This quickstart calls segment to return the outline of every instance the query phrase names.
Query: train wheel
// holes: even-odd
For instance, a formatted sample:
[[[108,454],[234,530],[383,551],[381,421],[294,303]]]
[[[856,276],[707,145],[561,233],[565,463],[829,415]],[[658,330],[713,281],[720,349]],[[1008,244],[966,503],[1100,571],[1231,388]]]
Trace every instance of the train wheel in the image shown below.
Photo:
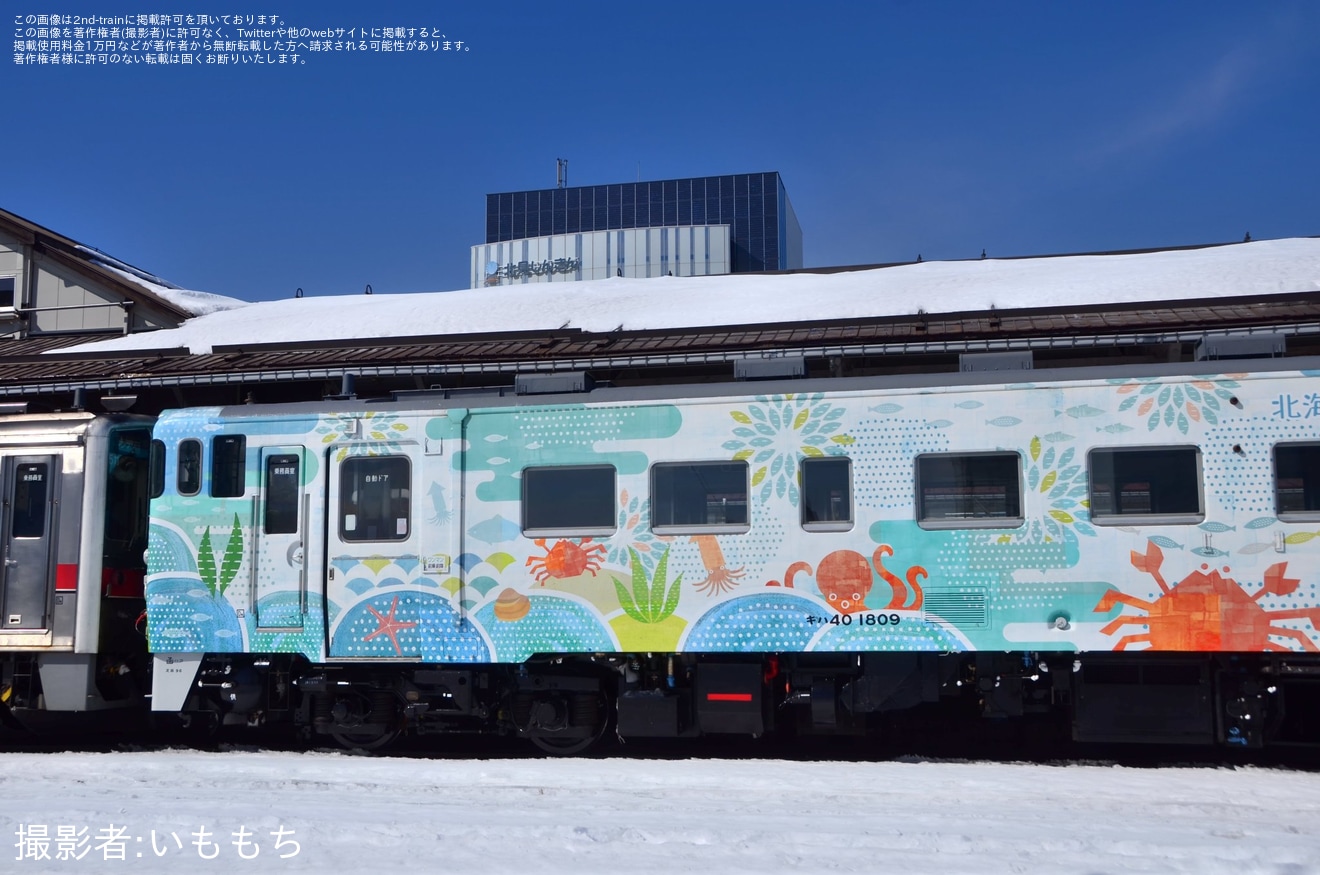
[[[367,752],[378,750],[387,746],[398,738],[401,731],[399,727],[382,726],[372,727],[332,728],[330,733],[337,743],[345,749]]]
[[[572,714],[571,725],[579,728],[588,726],[588,735],[561,736],[551,733],[536,733],[529,736],[532,743],[539,749],[551,755],[568,756],[582,753],[602,743],[613,723],[609,697],[604,693],[592,694],[579,694],[572,696],[569,706]]]

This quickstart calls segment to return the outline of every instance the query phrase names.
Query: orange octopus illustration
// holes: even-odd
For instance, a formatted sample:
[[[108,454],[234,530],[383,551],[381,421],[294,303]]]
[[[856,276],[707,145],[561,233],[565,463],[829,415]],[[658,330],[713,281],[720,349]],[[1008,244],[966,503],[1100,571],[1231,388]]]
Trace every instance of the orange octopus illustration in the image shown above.
[[[1176,584],[1168,586],[1160,571],[1164,555],[1157,545],[1150,542],[1145,553],[1131,552],[1131,565],[1155,579],[1163,594],[1151,602],[1113,590],[1106,592],[1094,610],[1103,614],[1119,604],[1147,611],[1145,616],[1121,615],[1102,627],[1103,634],[1112,635],[1125,625],[1144,625],[1148,631],[1124,635],[1114,645],[1116,651],[1145,643],[1151,650],[1234,651],[1288,651],[1293,649],[1270,638],[1289,638],[1306,651],[1320,652],[1320,646],[1303,630],[1276,625],[1279,620],[1306,619],[1320,627],[1320,607],[1289,610],[1267,610],[1258,603],[1264,596],[1286,596],[1296,591],[1301,580],[1286,577],[1287,562],[1276,563],[1265,570],[1262,589],[1249,596],[1243,586],[1227,575],[1230,567],[1223,566],[1224,575],[1204,564]]]
[[[891,586],[891,597],[884,610],[904,609],[920,610],[925,596],[919,581],[929,576],[927,570],[919,565],[909,568],[903,580],[885,568],[882,563],[883,557],[894,555],[893,547],[882,543],[874,552],[871,560],[854,551],[842,550],[830,553],[821,560],[816,570],[817,584],[831,606],[841,613],[854,613],[866,610],[865,601],[873,585],[873,578],[876,573]],[[768,586],[794,587],[794,578],[798,573],[811,573],[811,566],[805,562],[795,562],[787,569],[783,584],[774,580],[768,582]],[[908,603],[909,593],[912,593],[912,603]]]

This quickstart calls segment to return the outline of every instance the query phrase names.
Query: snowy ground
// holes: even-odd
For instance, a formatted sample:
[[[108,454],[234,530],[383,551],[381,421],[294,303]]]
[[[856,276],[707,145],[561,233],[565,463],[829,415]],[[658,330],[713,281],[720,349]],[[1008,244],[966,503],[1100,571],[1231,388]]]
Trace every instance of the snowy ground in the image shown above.
[[[7,834],[0,872],[366,872],[370,871],[590,873],[746,872],[1057,873],[1267,873],[1285,875],[1320,872],[1320,774],[1264,769],[1132,768],[912,761],[879,763],[694,760],[431,760],[372,758],[338,754],[167,751],[162,753],[0,754],[0,832]]]

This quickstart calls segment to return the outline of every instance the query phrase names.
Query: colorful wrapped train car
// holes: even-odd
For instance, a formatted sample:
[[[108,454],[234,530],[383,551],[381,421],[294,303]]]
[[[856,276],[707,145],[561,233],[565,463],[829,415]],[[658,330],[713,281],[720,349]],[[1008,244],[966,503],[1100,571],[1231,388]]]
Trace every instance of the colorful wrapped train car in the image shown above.
[[[565,374],[521,381],[518,391],[167,411],[156,423],[146,593],[155,710],[202,712],[229,723],[282,722],[368,748],[402,732],[508,731],[555,750],[578,750],[610,730],[624,737],[766,732],[781,725],[803,732],[863,732],[894,712],[945,707],[991,716],[1062,715],[1080,740],[1228,743],[1319,742],[1320,615],[1320,372],[1297,360],[1262,364],[1250,373],[1206,373],[1206,364],[977,374],[594,389]]]

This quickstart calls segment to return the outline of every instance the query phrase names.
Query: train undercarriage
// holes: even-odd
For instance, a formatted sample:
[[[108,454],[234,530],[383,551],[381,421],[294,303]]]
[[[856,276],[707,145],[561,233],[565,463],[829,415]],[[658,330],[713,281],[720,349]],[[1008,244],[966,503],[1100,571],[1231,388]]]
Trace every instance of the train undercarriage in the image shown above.
[[[900,747],[932,729],[976,735],[988,725],[1046,724],[1073,742],[1198,745],[1243,749],[1320,745],[1320,658],[1297,654],[1087,654],[1011,653],[778,654],[774,655],[660,654],[549,656],[518,665],[312,664],[290,656],[210,655],[202,661],[184,713],[215,725],[279,726],[291,729],[311,743],[331,740],[349,749],[378,750],[402,736],[494,734],[524,738],[548,753],[575,754],[611,740],[783,735],[808,736],[877,736]]]

